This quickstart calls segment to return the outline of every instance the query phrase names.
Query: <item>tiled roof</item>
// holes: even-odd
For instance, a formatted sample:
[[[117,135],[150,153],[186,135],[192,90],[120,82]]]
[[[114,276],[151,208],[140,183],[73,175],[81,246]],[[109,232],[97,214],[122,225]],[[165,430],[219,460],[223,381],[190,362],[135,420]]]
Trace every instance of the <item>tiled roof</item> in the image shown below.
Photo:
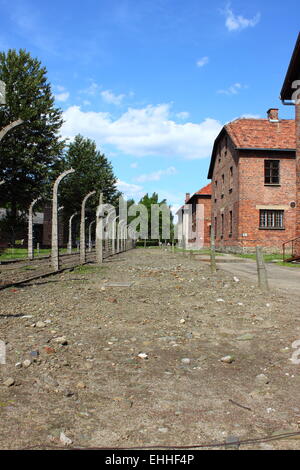
[[[192,199],[196,196],[211,196],[212,192],[211,187],[211,183],[209,183],[209,184],[202,188],[198,191],[193,194],[186,202],[186,204],[190,203]]]
[[[238,148],[269,149],[277,150],[281,149],[288,150],[286,149],[295,150],[296,148],[296,139],[295,120],[281,120],[277,122],[270,122],[269,119],[243,119],[238,119],[226,125],[225,128],[233,141],[234,145]]]
[[[212,194],[211,183],[210,183],[204,187],[194,194],[203,195],[210,195]]]

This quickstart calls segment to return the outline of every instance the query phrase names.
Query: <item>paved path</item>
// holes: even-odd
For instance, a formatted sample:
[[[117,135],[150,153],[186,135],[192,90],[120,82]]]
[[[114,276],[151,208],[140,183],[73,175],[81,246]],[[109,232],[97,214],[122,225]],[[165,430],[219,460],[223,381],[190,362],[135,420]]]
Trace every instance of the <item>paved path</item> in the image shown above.
[[[295,267],[290,267],[278,266],[272,263],[266,264],[269,282],[270,287],[278,289],[288,294],[292,294],[298,296],[300,299],[300,269]],[[218,267],[237,276],[245,277],[254,282],[257,282],[257,275],[256,262],[248,259],[244,261],[241,257],[239,263],[225,263],[219,262]]]

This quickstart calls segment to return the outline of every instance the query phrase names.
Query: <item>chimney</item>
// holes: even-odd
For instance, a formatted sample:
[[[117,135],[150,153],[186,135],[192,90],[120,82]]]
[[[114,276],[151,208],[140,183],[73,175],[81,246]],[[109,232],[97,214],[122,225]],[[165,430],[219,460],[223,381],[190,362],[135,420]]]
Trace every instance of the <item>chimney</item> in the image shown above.
[[[267,115],[270,122],[279,122],[279,118],[278,113],[279,109],[277,108],[271,108],[267,111]]]
[[[185,203],[186,202],[190,199],[190,193],[186,193]]]

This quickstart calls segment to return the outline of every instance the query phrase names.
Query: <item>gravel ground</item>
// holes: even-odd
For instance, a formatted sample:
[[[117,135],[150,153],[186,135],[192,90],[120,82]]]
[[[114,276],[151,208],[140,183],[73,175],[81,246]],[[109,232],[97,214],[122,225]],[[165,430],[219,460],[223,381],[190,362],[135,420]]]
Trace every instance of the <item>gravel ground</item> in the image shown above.
[[[18,288],[10,288],[1,292],[0,319],[0,340],[6,341],[6,364],[0,364],[0,417],[2,425],[0,436],[0,449],[17,449],[40,446],[46,448],[65,445],[84,447],[190,446],[224,441],[228,436],[236,436],[241,440],[261,438],[279,433],[299,431],[300,415],[299,388],[300,366],[289,361],[294,351],[291,344],[300,338],[299,303],[274,291],[268,294],[259,291],[256,286],[245,280],[234,279],[233,275],[222,271],[212,276],[208,265],[183,255],[157,249],[137,249],[111,259],[102,266],[89,265]],[[300,439],[293,439],[243,445],[240,449],[299,449]],[[231,356],[231,364],[220,360],[226,356]],[[128,286],[117,286],[112,283],[132,284]]]

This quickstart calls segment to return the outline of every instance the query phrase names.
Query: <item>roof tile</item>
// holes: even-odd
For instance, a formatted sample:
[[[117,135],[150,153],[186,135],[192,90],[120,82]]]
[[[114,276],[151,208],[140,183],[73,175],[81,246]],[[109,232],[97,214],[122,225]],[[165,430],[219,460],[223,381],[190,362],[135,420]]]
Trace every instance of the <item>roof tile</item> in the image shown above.
[[[225,127],[236,147],[241,148],[279,149],[296,149],[296,137],[295,120],[281,120],[277,122],[270,122],[269,119],[249,119],[241,118],[229,123]]]

